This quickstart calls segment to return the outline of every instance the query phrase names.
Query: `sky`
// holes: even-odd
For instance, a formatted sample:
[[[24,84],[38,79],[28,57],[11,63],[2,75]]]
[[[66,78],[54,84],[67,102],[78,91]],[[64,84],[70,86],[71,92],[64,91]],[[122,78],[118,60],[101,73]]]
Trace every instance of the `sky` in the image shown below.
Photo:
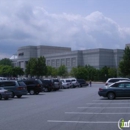
[[[100,48],[115,49],[124,49],[126,44],[130,43],[130,10],[129,6],[130,4],[130,0],[0,0],[0,59],[5,58],[10,58],[13,54],[17,54],[17,51],[19,47],[31,45],[37,46],[38,45],[45,45],[67,47],[71,47],[72,50],[80,50]]]

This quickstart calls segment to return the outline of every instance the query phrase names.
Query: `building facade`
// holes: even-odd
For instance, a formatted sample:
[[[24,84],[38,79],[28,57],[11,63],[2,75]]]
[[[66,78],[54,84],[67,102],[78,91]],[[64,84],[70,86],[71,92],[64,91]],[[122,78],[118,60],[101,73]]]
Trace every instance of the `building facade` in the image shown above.
[[[12,60],[15,66],[17,66],[23,68],[24,71],[29,59],[32,58],[37,58],[41,56],[44,56],[46,59],[46,64],[47,66],[51,66],[57,68],[61,66],[61,65],[65,65],[69,72],[73,67],[89,65],[99,69],[105,66],[116,68],[117,68],[119,63],[122,58],[124,51],[123,49],[104,49],[100,48],[96,49],[92,49],[80,50],[72,51],[71,48],[67,47],[46,46],[45,46],[42,45],[38,46],[25,46],[18,49],[17,54],[17,58],[13,59]]]

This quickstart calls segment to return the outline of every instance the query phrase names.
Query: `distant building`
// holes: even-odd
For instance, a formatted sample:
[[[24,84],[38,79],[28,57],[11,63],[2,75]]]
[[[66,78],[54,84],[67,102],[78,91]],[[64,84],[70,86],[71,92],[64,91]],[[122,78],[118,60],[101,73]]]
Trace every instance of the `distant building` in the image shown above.
[[[12,59],[14,58],[10,59],[13,61],[14,65],[23,68],[24,71],[29,59],[33,57],[36,58],[43,56],[46,58],[46,65],[51,66],[56,68],[62,65],[65,65],[69,72],[73,67],[89,65],[99,69],[105,66],[116,68],[117,68],[119,63],[122,58],[124,50],[122,49],[104,49],[100,48],[96,49],[92,49],[80,50],[72,51],[71,48],[67,47],[63,47],[49,46],[39,45],[41,46],[25,46],[21,47],[18,49],[16,58]]]

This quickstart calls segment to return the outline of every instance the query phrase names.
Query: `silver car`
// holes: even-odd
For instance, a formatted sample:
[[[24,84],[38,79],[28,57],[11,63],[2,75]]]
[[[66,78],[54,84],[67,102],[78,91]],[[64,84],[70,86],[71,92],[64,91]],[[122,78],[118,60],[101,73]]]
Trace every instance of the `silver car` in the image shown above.
[[[12,97],[12,92],[9,91],[1,87],[0,88],[0,100],[4,98],[6,100]]]

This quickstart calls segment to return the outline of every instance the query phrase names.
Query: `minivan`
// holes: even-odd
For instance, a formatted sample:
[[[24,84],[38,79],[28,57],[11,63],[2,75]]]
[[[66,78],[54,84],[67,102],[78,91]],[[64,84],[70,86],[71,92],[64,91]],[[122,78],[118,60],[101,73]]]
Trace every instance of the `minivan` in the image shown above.
[[[0,87],[2,87],[7,90],[11,92],[12,92],[12,97],[13,99],[16,95],[19,99],[20,98],[22,97],[22,95],[26,95],[27,93],[27,88],[24,82],[23,81],[11,80],[1,80],[0,83]]]

